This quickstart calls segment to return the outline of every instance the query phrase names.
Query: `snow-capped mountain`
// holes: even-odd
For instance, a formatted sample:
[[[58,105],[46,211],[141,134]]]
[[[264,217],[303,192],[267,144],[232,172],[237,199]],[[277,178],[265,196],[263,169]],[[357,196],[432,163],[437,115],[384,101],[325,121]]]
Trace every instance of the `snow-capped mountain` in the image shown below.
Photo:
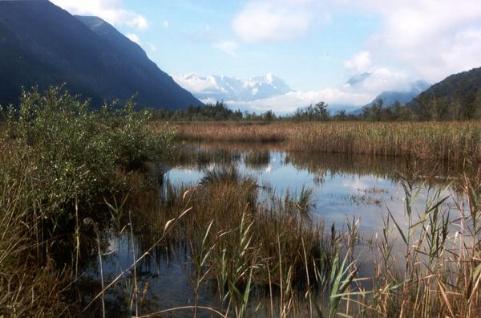
[[[410,77],[403,73],[380,68],[363,73],[353,75],[340,85],[336,87],[330,87],[307,91],[303,90],[293,90],[281,79],[271,74],[255,77],[245,80],[233,77],[213,75],[209,76],[202,76],[195,74],[174,77],[175,81],[205,103],[212,103],[223,100],[230,108],[259,113],[271,110],[279,114],[291,113],[300,108],[323,101],[329,105],[328,109],[332,113],[336,113],[342,110],[352,112],[372,102],[376,97],[381,98],[386,106],[393,104],[397,99],[402,103],[423,91],[429,84],[423,81],[413,81]]]
[[[223,100],[226,101],[250,101],[268,98],[285,94],[293,90],[280,78],[269,73],[263,76],[259,76],[244,80],[228,76],[218,75],[202,76],[195,74],[190,74],[183,76],[177,76],[174,78],[180,85],[194,94],[198,98],[205,102],[211,102]]]

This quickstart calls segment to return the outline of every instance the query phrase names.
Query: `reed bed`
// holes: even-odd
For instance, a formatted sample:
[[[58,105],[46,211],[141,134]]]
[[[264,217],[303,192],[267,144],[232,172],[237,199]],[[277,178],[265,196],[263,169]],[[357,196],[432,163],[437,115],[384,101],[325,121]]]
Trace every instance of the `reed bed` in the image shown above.
[[[359,154],[406,157],[414,159],[433,159],[451,162],[479,162],[481,158],[481,122],[346,122],[342,122],[306,122],[238,123],[234,122],[184,123],[171,124],[177,131],[177,137],[182,140],[199,141],[232,142],[273,142],[282,143],[288,150],[307,152]],[[152,126],[155,131],[156,122]]]
[[[264,314],[276,316],[301,312],[301,307],[295,305],[304,301],[296,291],[316,281],[316,270],[328,267],[335,252],[336,246],[324,246],[324,230],[322,221],[312,219],[310,213],[311,208],[310,191],[304,190],[297,194],[281,196],[272,193],[266,202],[260,202],[258,196],[260,189],[253,179],[240,176],[236,170],[230,168],[213,170],[207,174],[198,186],[188,189],[175,189],[169,186],[161,201],[155,204],[138,201],[135,206],[141,211],[139,222],[143,223],[147,218],[148,230],[144,228],[140,231],[151,233],[162,233],[169,220],[178,220],[169,233],[162,241],[162,246],[175,246],[181,244],[188,246],[192,268],[192,276],[195,299],[193,303],[185,305],[193,306],[191,315],[196,316],[202,310],[197,302],[202,286],[215,286],[220,305],[215,310],[224,314],[239,317],[254,315],[259,310]],[[264,299],[271,299],[271,304],[259,309],[259,294]]]
[[[256,184],[249,178],[240,177],[234,170],[218,170],[211,173],[196,187],[185,191],[172,189],[154,215],[164,216],[155,226],[161,231],[174,220],[175,224],[164,242],[183,241],[190,245],[193,287],[196,298],[192,304],[162,311],[171,312],[189,309],[193,317],[207,310],[221,316],[247,317],[257,315],[277,317],[478,317],[481,313],[481,256],[479,211],[480,189],[479,177],[465,178],[464,197],[443,197],[440,190],[427,199],[424,209],[416,210],[411,206],[420,190],[407,178],[402,181],[405,192],[405,218],[397,219],[387,210],[384,226],[374,237],[367,237],[358,231],[359,223],[356,219],[350,220],[340,229],[325,230],[323,224],[310,218],[311,205],[309,191],[305,190],[295,196],[272,196],[267,205],[258,201]],[[219,305],[206,308],[197,303],[198,292],[208,284],[217,286],[216,291],[219,297]],[[449,209],[444,203],[450,199],[456,208]],[[139,313],[138,317],[149,317],[152,313]],[[259,295],[268,300],[259,301]]]

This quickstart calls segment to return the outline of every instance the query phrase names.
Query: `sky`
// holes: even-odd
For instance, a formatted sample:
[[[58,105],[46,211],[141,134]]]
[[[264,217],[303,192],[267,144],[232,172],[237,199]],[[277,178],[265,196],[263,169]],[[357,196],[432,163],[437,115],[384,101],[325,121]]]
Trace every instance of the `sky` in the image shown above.
[[[411,82],[420,79],[435,83],[449,75],[481,66],[481,0],[246,0],[242,1],[228,0],[51,0],[56,4],[74,14],[98,16],[112,24],[131,39],[141,45],[150,57],[163,70],[175,77],[193,73],[205,76],[215,74],[247,79],[255,76],[271,73],[283,79],[295,92],[289,95],[269,100],[266,104],[278,104],[287,109],[295,104],[321,99],[333,104],[364,104],[384,90],[405,90]],[[359,88],[347,85],[346,80],[365,71],[372,75]]]

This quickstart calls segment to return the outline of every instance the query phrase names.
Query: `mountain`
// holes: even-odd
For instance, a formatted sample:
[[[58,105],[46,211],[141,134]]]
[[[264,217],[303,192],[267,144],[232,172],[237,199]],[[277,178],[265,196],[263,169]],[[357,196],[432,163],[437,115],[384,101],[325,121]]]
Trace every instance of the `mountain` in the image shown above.
[[[346,81],[346,85],[347,84],[351,86],[355,86],[361,83],[367,79],[372,76],[372,74],[367,72],[363,72],[365,73],[362,73],[354,75]]]
[[[368,107],[381,102],[384,107],[392,107],[397,101],[401,104],[406,104],[413,100],[413,98],[417,96],[424,91],[430,87],[430,84],[423,80],[419,80],[412,83],[408,89],[403,91],[387,91],[383,92],[376,97],[373,101],[366,105]]]
[[[193,92],[196,97],[204,101],[218,101],[223,100],[229,102],[246,102],[268,98],[285,94],[293,90],[281,79],[271,74],[267,74],[263,76],[254,77],[247,80],[243,80],[233,77],[213,75],[209,76],[201,76],[193,74],[183,76],[179,76],[175,78],[178,83],[185,88]]]
[[[113,99],[125,100],[135,95],[138,106],[173,108],[181,108],[202,103],[179,85],[168,75],[159,69],[147,56],[140,46],[131,41],[106,22],[96,17],[75,17],[46,0],[5,1],[1,0],[0,8],[0,104],[17,103],[22,87],[29,88],[37,84],[40,89],[65,83],[66,88],[72,92],[91,98],[93,104],[97,105]]]
[[[408,105],[419,118],[427,120],[430,119],[466,119],[481,118],[481,67],[464,72],[452,75],[441,81],[419,95]]]

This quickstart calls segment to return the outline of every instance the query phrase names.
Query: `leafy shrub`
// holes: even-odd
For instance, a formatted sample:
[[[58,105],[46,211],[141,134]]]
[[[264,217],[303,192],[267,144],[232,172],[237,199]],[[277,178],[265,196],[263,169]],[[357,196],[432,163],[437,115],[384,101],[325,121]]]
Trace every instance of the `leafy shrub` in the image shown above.
[[[134,112],[134,103],[128,102],[124,108],[117,108],[113,105],[103,107],[97,111],[91,110],[88,102],[82,101],[59,88],[51,88],[44,95],[37,90],[23,93],[19,110],[9,109],[7,117],[8,132],[16,148],[28,151],[28,159],[34,169],[36,183],[41,201],[57,207],[75,198],[81,198],[87,201],[99,194],[114,191],[122,186],[123,180],[120,171],[138,167],[145,161],[158,160],[169,154],[172,133],[164,133],[154,137],[146,128],[151,115],[147,112]]]
[[[120,191],[127,190],[130,169],[141,167],[144,162],[161,160],[170,154],[173,135],[168,131],[162,130],[154,135],[149,131],[147,125],[151,115],[146,112],[134,112],[134,103],[128,102],[125,107],[109,105],[97,110],[91,109],[89,102],[83,101],[60,88],[52,88],[44,93],[34,90],[22,93],[20,107],[3,109],[4,125],[0,137],[0,230],[0,315],[15,316],[59,316],[68,306],[63,300],[63,294],[72,280],[71,274],[78,264],[80,241],[84,250],[89,250],[89,233],[80,233],[81,220],[91,216],[96,222],[105,219],[107,209],[96,209],[103,204],[103,195],[114,195]]]

